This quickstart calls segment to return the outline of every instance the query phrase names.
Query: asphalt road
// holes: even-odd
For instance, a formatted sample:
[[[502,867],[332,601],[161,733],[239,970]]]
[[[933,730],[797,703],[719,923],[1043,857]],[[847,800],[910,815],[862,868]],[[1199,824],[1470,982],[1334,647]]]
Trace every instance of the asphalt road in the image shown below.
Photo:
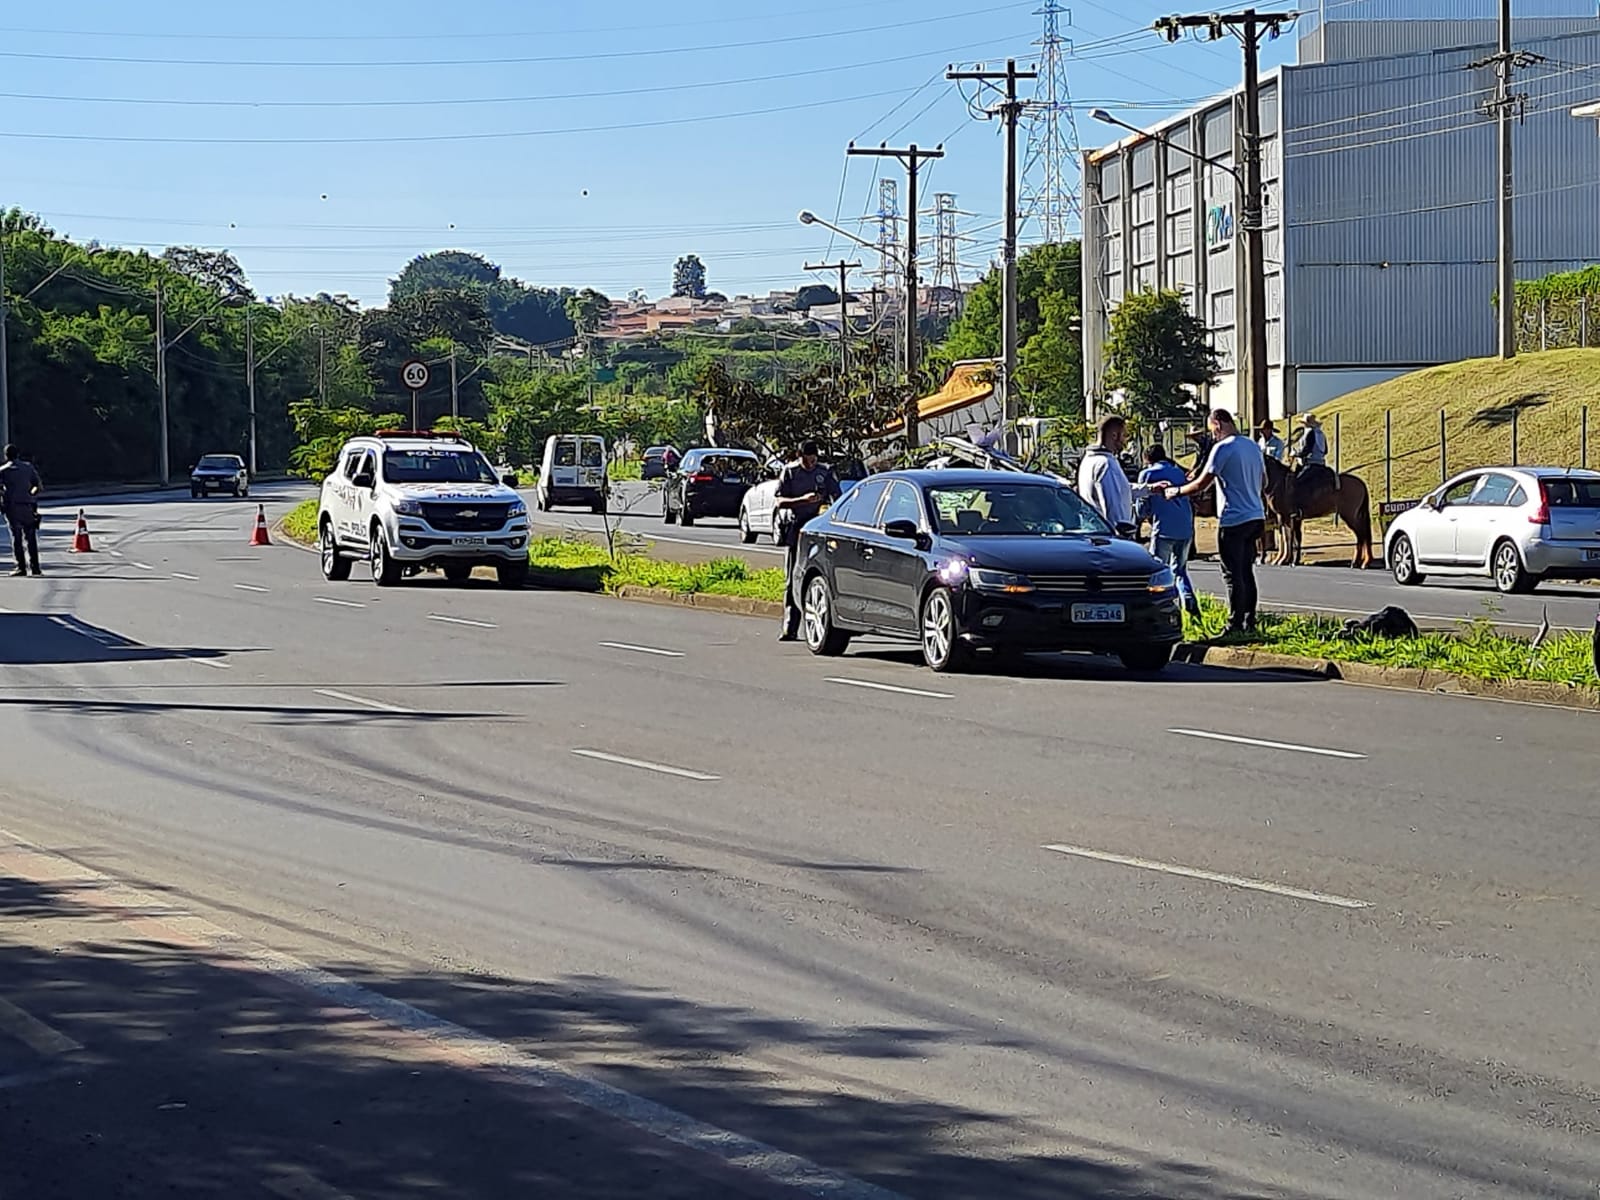
[[[1407,609],[1424,625],[1447,626],[1460,621],[1487,617],[1506,629],[1535,630],[1547,616],[1553,627],[1591,630],[1600,604],[1600,590],[1574,583],[1549,582],[1527,596],[1501,596],[1487,579],[1430,579],[1419,587],[1402,588],[1383,570],[1357,572],[1334,566],[1287,568],[1268,565],[1257,569],[1263,603],[1281,610],[1322,612],[1340,618],[1365,615],[1391,604]],[[742,554],[759,565],[777,564],[782,559],[765,537],[749,548],[741,545],[735,520],[705,520],[686,530],[662,522],[659,493],[640,483],[620,483],[614,493],[615,523],[622,529],[682,549],[711,552],[721,550]],[[535,514],[536,523],[547,529],[601,530],[602,519],[575,509]],[[1219,596],[1226,593],[1218,566],[1202,561],[1190,569],[1198,587]]]
[[[1143,682],[1100,660],[1037,659],[1021,677],[933,677],[891,645],[824,662],[774,640],[767,622],[583,596],[421,582],[394,590],[323,582],[308,552],[244,546],[252,504],[151,500],[90,505],[99,553],[68,559],[52,519],[45,580],[0,580],[0,737],[8,762],[0,828],[153,893],[126,910],[188,913],[347,983],[272,960],[278,985],[322,987],[310,1011],[390,1016],[396,1000],[449,1024],[443,1061],[414,1066],[473,1109],[471,1129],[503,1155],[443,1155],[429,1174],[414,1151],[458,1126],[427,1127],[369,1064],[331,1081],[325,1030],[293,1013],[216,1002],[208,1035],[246,1040],[238,1058],[208,1058],[207,1071],[261,1062],[253,1038],[308,1075],[309,1114],[353,1102],[359,1121],[284,1114],[282,1135],[226,1162],[241,1172],[289,1155],[332,1196],[506,1194],[544,1146],[578,1147],[552,1163],[540,1196],[651,1194],[666,1153],[691,1194],[873,1195],[862,1184],[913,1197],[1586,1197],[1599,1182],[1600,816],[1595,806],[1593,715],[1184,667]],[[110,932],[78,942],[93,962],[54,966],[100,1000],[45,985],[65,938],[23,956],[8,920],[53,902],[9,886],[0,901],[0,1000],[96,1049],[86,1013],[118,1013],[146,988],[177,990],[169,948],[147,977]],[[36,1113],[71,1120],[62,1082],[33,1082],[0,1009],[0,1145],[40,1135]],[[248,1121],[276,1130],[272,1104],[206,1108],[219,1145]],[[159,1024],[141,1010],[109,1048],[108,1081]],[[539,1065],[543,1075],[473,1073],[473,1055]],[[392,1110],[407,1153],[387,1159],[383,1115]],[[583,1172],[614,1136],[604,1188]],[[125,1092],[79,1083],[80,1106]],[[173,1116],[150,1095],[145,1136]],[[547,1107],[531,1118],[517,1093],[533,1088]]]

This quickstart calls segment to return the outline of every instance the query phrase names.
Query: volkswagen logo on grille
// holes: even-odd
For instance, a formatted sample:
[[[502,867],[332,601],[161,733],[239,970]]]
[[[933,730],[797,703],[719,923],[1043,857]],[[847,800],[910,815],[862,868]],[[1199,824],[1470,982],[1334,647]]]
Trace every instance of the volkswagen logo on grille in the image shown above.
[[[479,516],[478,510],[458,510],[456,515],[460,518],[465,519],[473,519]]]
[[[1100,593],[1103,589],[1103,582],[1099,575],[1090,573],[1086,577],[1085,584],[1087,592],[1094,593]]]

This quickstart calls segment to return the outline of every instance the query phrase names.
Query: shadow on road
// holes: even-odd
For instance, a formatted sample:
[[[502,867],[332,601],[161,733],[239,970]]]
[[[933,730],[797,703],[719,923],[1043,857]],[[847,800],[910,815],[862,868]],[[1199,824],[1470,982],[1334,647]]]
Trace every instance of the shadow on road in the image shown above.
[[[499,1200],[504,1197],[682,1200],[791,1195],[619,1120],[616,1100],[532,1065],[519,1066],[523,1084],[446,1040],[429,1041],[376,1021],[358,1008],[258,972],[242,951],[192,948],[147,919],[113,922],[95,894],[0,876],[0,997],[42,1025],[20,1041],[0,1030],[0,1143],[8,1147],[4,1193],[30,1200],[379,1195],[389,1200]],[[411,1004],[548,1062],[567,1062],[630,1092],[912,1197],[1101,1200],[1153,1195],[1186,1200],[1236,1200],[1281,1192],[1223,1184],[1203,1167],[1128,1156],[1117,1166],[1068,1155],[1014,1156],[1009,1125],[963,1105],[852,1094],[845,1086],[852,1060],[918,1059],[952,1035],[928,1028],[820,1026],[582,976],[544,984],[446,971],[386,972],[351,963],[329,968],[362,989]],[[814,1056],[821,1079],[809,1086],[790,1083],[752,1061],[764,1053]],[[40,1048],[39,1028],[60,1039]]]
[[[0,612],[0,665],[49,665],[144,662],[177,659],[208,659],[247,651],[198,648],[153,647],[136,642],[112,631],[83,621],[69,614]]]
[[[1177,662],[1158,673],[1131,672],[1114,658],[1085,654],[1027,654],[1015,659],[998,659],[985,654],[976,659],[968,674],[1006,679],[1084,682],[1155,684],[1278,684],[1314,681],[1280,670],[1256,670],[1226,669]],[[931,676],[926,672],[920,652],[894,643],[862,645],[840,661],[848,662],[850,658],[900,665],[921,674],[908,674],[905,687],[926,686]]]

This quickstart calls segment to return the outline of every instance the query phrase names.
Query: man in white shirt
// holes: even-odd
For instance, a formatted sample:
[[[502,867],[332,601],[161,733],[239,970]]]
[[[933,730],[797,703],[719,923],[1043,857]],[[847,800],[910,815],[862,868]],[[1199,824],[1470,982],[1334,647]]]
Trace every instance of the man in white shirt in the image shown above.
[[[1258,598],[1254,570],[1257,544],[1265,529],[1265,508],[1263,496],[1265,469],[1263,454],[1257,445],[1240,435],[1230,411],[1219,409],[1212,411],[1207,425],[1216,440],[1201,476],[1183,486],[1166,488],[1165,495],[1168,500],[1191,495],[1216,485],[1219,527],[1219,556],[1230,603],[1229,633],[1254,633]]]
[[[1099,422],[1097,443],[1087,449],[1080,465],[1077,490],[1080,497],[1102,515],[1120,535],[1132,537],[1136,530],[1134,511],[1135,491],[1143,493],[1149,490],[1145,485],[1132,485],[1118,458],[1126,443],[1126,422],[1122,416],[1108,415]]]

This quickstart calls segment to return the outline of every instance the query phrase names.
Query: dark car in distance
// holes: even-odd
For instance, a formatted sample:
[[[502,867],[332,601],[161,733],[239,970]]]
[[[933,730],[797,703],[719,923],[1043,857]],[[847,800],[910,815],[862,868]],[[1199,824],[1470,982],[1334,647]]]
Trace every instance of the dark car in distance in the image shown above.
[[[681,457],[676,449],[670,446],[652,446],[645,450],[641,460],[641,479],[647,481],[666,478],[678,464]]]
[[[1136,543],[1117,538],[1102,517],[1058,480],[1014,472],[946,469],[898,471],[872,476],[801,530],[797,569],[806,643],[814,655],[840,655],[855,634],[872,634],[919,643],[926,665],[937,671],[960,670],[983,647],[1005,656],[1035,651],[1079,651],[1117,655],[1128,669],[1151,673],[1165,667],[1182,635],[1182,613],[1172,572]]]
[[[242,458],[237,455],[209,454],[202,457],[191,470],[190,485],[192,498],[199,498],[212,492],[227,492],[234,496],[248,496],[249,484],[249,475]]]
[[[747,450],[726,448],[695,448],[686,452],[675,470],[668,475],[663,487],[663,513],[666,524],[679,523],[691,527],[698,518],[712,517],[737,519],[744,494],[762,477],[761,462],[757,455]]]

